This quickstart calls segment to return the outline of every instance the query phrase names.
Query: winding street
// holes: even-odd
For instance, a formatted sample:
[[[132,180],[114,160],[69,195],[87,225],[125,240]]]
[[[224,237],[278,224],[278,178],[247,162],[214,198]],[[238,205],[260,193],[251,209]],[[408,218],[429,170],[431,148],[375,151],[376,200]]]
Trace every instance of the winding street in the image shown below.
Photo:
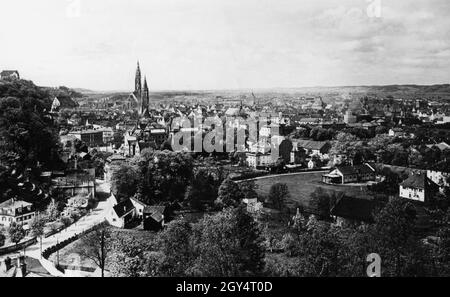
[[[98,202],[97,206],[88,213],[73,224],[57,233],[46,238],[42,238],[42,251],[60,242],[84,231],[92,227],[101,223],[105,220],[109,205],[110,193],[110,184],[102,180],[96,180],[96,195],[102,197],[108,197],[107,199]],[[37,243],[26,248],[25,251],[25,255],[39,260],[41,258],[40,251],[40,241],[38,237]],[[12,253],[1,255],[0,260],[7,257],[14,258],[24,251],[17,251]]]

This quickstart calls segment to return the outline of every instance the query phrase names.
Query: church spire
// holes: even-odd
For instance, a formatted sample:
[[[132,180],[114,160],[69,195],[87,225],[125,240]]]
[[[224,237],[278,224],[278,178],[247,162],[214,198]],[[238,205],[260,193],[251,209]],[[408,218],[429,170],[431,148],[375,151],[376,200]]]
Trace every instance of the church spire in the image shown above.
[[[141,73],[139,62],[138,60],[137,65],[135,80],[135,94],[137,98],[141,97],[142,91]]]
[[[144,84],[141,99],[141,114],[143,114],[147,110],[148,112],[149,102],[149,91],[147,81],[145,76],[144,79]]]

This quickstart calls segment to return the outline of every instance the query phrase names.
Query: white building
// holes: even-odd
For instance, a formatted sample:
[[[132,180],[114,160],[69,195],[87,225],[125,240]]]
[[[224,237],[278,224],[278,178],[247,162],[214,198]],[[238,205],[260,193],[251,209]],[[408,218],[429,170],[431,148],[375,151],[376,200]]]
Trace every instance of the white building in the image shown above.
[[[344,116],[344,121],[347,125],[348,124],[356,123],[357,119],[356,116],[353,115],[351,111],[352,110],[347,110]]]
[[[253,168],[270,166],[271,165],[275,164],[276,160],[273,160],[271,153],[256,153],[248,152],[250,153],[246,153],[246,158],[248,166]]]
[[[437,188],[436,184],[431,181],[425,174],[419,173],[421,174],[413,174],[410,176],[400,184],[399,195],[402,198],[409,199],[422,202],[426,202],[430,195],[432,195],[435,188]]]
[[[446,172],[437,171],[431,170],[427,170],[426,175],[427,173],[427,178],[428,178],[433,182],[439,186],[441,190],[445,187],[449,187],[449,183],[447,181],[450,176],[450,173]]]
[[[13,223],[20,224],[18,225],[28,226],[28,224],[35,216],[35,212],[32,207],[32,204],[21,200],[10,199],[0,204],[0,226],[9,227]]]
[[[129,222],[131,222],[135,218],[136,214],[136,210],[130,198],[118,203],[113,193],[109,199],[109,206],[108,211],[106,215],[106,219],[109,224],[118,228],[125,228]]]

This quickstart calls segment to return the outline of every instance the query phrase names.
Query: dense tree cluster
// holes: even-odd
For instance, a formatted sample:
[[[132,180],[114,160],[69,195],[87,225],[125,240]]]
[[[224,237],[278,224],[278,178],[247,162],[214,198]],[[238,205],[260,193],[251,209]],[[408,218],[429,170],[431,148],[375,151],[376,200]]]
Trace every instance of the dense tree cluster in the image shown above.
[[[47,89],[41,88],[36,86],[30,81],[19,80],[17,81],[1,81],[0,86],[0,185],[2,189],[0,200],[4,200],[18,194],[14,192],[14,181],[9,179],[13,171],[21,173],[27,168],[33,168],[32,174],[37,174],[38,163],[43,169],[50,169],[59,164],[58,151],[58,130],[52,119],[48,114],[51,104],[51,99]]]
[[[334,160],[339,160],[338,156],[344,156],[346,158],[337,163],[351,162],[355,165],[370,161],[377,161],[385,164],[424,169],[437,168],[444,168],[448,165],[448,161],[450,156],[450,150],[441,151],[438,147],[429,147],[423,144],[414,146],[415,140],[405,140],[395,137],[391,137],[386,134],[378,134],[369,139],[362,139],[352,133],[341,132],[336,135],[330,153]]]
[[[312,217],[308,220],[297,218],[300,223],[293,225],[289,232],[285,234],[280,242],[284,251],[284,257],[268,257],[265,273],[275,276],[366,276],[366,269],[369,263],[365,260],[368,254],[375,253],[379,254],[382,260],[381,268],[382,276],[429,276],[442,274],[443,269],[449,265],[448,256],[443,252],[439,258],[439,251],[444,251],[446,247],[442,237],[438,246],[431,248],[424,244],[415,230],[416,215],[414,208],[408,201],[400,199],[394,199],[375,215],[375,223],[371,225],[350,225],[343,227],[337,227],[323,221],[319,221]],[[439,232],[447,235],[448,222]]]
[[[193,159],[189,154],[166,151],[145,151],[137,161],[137,164],[125,165],[118,169],[113,175],[112,191],[117,196],[119,200],[129,198],[134,195],[143,202],[150,205],[155,203],[176,202],[182,202],[185,197],[186,190],[190,184],[193,176]]]
[[[252,276],[262,274],[264,267],[264,249],[262,245],[262,237],[258,224],[241,208],[229,208],[215,215],[207,215],[197,223],[191,224],[182,219],[173,221],[161,232],[157,236],[154,243],[149,245],[144,243],[137,245],[128,240],[116,246],[114,252],[121,261],[115,261],[113,275],[128,276],[219,276],[227,277],[234,276]]]

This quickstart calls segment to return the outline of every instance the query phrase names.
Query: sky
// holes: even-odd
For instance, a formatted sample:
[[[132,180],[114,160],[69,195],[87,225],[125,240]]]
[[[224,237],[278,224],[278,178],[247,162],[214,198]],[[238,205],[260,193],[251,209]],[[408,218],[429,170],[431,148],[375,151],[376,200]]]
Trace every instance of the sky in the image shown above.
[[[23,77],[43,86],[64,86],[101,90],[132,90],[134,86],[134,74],[138,60],[152,90],[199,90],[255,88],[405,84],[427,84],[450,83],[450,1],[446,0],[241,0],[20,0],[11,1],[0,0],[0,69],[18,69]]]

